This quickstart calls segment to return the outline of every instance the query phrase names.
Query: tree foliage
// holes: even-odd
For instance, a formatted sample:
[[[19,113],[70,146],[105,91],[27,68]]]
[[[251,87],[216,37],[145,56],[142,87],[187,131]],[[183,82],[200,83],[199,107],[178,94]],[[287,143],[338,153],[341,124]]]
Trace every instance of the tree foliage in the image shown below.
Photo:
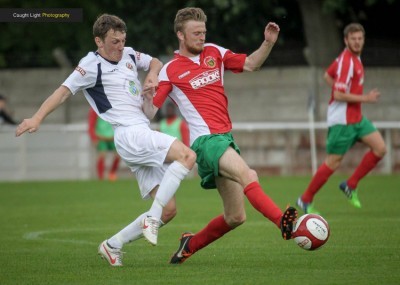
[[[39,67],[57,66],[51,52],[56,48],[62,48],[74,65],[89,51],[96,49],[92,34],[92,26],[97,16],[103,13],[108,13],[117,15],[124,19],[128,26],[127,45],[132,46],[136,49],[160,57],[165,55],[170,56],[177,47],[177,41],[173,31],[173,22],[177,9],[189,6],[197,6],[204,9],[208,17],[207,27],[208,31],[207,40],[229,48],[237,52],[250,53],[259,46],[263,38],[263,31],[267,21],[275,21],[281,26],[281,32],[277,46],[271,56],[268,64],[306,64],[302,52],[303,47],[307,45],[303,30],[303,23],[298,3],[292,0],[249,1],[237,0],[165,0],[161,1],[151,0],[146,1],[98,0],[94,2],[73,0],[66,2],[62,0],[35,1],[17,0],[2,0],[2,8],[83,8],[83,22],[79,23],[0,23],[0,27],[2,38],[0,42],[0,68]],[[344,0],[314,0],[323,2],[323,9],[335,14],[337,18],[342,20],[342,24],[338,23],[338,32],[343,24],[353,19],[367,22],[376,23],[374,9],[385,7],[399,7],[399,1],[358,0],[349,2]],[[382,35],[377,26],[372,32]],[[385,31],[387,36],[392,36]]]

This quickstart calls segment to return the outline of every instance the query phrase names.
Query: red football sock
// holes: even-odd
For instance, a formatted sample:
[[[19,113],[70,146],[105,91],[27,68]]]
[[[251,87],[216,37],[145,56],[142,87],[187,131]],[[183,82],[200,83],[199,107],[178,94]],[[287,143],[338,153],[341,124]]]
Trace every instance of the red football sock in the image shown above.
[[[347,182],[348,187],[352,189],[356,189],[359,181],[374,168],[377,164],[377,163],[383,158],[376,155],[371,151],[368,151],[364,156],[361,162]]]
[[[98,177],[101,181],[104,177],[105,162],[105,158],[103,157],[99,157],[97,161],[97,171]]]
[[[115,156],[114,159],[110,172],[113,173],[115,173],[117,170],[119,166],[120,158],[119,156]]]
[[[257,181],[256,181],[249,184],[245,187],[244,192],[247,198],[254,208],[279,227],[280,227],[280,223],[282,215],[283,214],[279,207],[265,194],[260,185]]]
[[[220,215],[210,221],[208,225],[203,229],[192,237],[189,242],[189,250],[193,253],[205,247],[209,244],[218,239],[228,232],[232,230],[232,229],[226,222],[223,215]]]
[[[326,182],[329,178],[334,172],[334,171],[327,166],[324,162],[318,169],[316,173],[314,175],[308,187],[301,197],[304,203],[310,203],[312,202],[315,195],[321,188]]]

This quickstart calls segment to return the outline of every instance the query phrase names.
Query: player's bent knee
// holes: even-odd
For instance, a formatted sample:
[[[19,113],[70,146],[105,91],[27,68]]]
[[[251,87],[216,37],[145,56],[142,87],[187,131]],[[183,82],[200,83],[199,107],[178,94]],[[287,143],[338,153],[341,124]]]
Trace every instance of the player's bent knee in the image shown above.
[[[233,215],[227,216],[225,218],[226,222],[231,228],[235,228],[245,223],[246,219],[246,215],[244,214],[237,214]]]
[[[377,156],[382,158],[383,157],[384,157],[387,152],[387,150],[386,146],[382,146],[384,147],[381,147],[373,151]]]
[[[326,159],[325,163],[328,167],[329,168],[334,171],[338,169],[341,163],[342,159]]]
[[[190,169],[194,166],[197,157],[195,152],[189,148],[186,148],[183,154],[182,161],[183,159],[182,163],[189,169]]]
[[[252,169],[249,169],[248,174],[250,182],[251,181],[258,181],[258,176],[256,171]]]

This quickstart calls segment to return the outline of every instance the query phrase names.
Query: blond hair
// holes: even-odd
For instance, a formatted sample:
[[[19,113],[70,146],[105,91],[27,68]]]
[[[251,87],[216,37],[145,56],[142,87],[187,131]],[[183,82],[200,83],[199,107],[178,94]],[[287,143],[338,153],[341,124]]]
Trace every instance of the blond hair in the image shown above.
[[[362,25],[358,23],[349,23],[344,29],[344,37],[347,38],[347,37],[350,33],[359,32],[361,31],[365,37],[365,31]]]
[[[207,17],[204,12],[201,8],[189,7],[187,7],[179,10],[176,15],[174,23],[174,30],[176,34],[179,31],[183,31],[185,23],[191,20],[203,22],[205,23],[207,21]]]

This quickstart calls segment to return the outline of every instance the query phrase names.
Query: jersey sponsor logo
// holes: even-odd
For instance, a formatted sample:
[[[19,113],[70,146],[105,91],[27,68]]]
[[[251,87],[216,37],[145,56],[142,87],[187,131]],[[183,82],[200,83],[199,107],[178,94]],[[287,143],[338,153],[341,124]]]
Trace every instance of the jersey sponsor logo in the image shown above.
[[[210,68],[214,68],[216,65],[216,60],[215,58],[211,56],[207,56],[204,60],[204,64],[208,67]]]
[[[214,69],[214,70],[204,72],[190,80],[189,82],[193,89],[196,89],[201,88],[207,85],[211,84],[220,80],[220,73],[218,69]]]
[[[127,62],[126,65],[127,68],[131,70],[133,69],[133,65],[131,63]]]
[[[185,77],[190,74],[190,71],[187,71],[182,74],[178,76],[178,79],[181,79]]]
[[[141,54],[141,53],[136,51],[136,56],[137,60],[140,60]]]
[[[78,66],[74,69],[77,71],[83,76],[86,74],[86,71],[82,68],[79,66]]]
[[[118,70],[118,68],[115,68],[113,69],[106,72],[114,72]]]

